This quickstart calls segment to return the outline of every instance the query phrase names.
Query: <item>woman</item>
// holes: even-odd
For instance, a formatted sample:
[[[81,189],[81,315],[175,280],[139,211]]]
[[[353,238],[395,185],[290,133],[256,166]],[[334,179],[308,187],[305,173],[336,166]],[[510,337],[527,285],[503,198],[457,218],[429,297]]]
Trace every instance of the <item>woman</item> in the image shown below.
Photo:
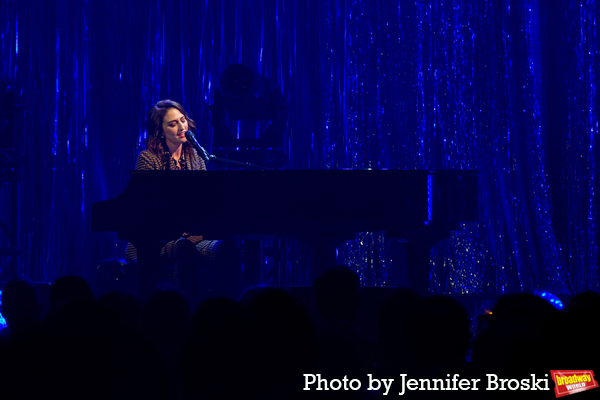
[[[197,128],[195,123],[180,104],[171,100],[161,100],[151,107],[147,115],[146,122],[147,141],[145,150],[139,153],[136,164],[136,170],[206,170],[205,164],[191,144],[187,140],[185,134],[190,129],[194,134]],[[239,266],[239,257],[233,256],[235,260],[231,261],[231,255],[222,256],[218,250],[224,242],[203,240],[202,236],[191,236],[184,232],[179,239],[168,242],[161,250],[161,263],[164,267],[161,271],[160,277],[162,281],[171,282],[191,297],[197,290],[196,285],[199,265],[212,266],[218,264],[221,258],[227,258],[226,262],[230,267],[230,261]],[[129,263],[137,258],[137,252],[134,246],[129,243],[126,249],[126,259]],[[231,250],[229,245],[228,253],[236,250]]]
[[[189,130],[196,132],[196,123],[188,117],[187,113],[179,103],[171,100],[161,100],[151,107],[146,118],[147,144],[146,149],[139,154],[136,165],[136,170],[206,170],[204,162],[186,138],[185,133]]]

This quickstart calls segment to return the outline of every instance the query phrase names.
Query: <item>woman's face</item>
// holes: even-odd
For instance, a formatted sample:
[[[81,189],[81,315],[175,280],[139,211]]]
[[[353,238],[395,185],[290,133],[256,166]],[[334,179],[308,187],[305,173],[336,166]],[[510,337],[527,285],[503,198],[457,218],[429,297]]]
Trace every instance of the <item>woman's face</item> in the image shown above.
[[[164,116],[162,122],[162,130],[169,148],[172,151],[187,141],[185,134],[188,129],[188,122],[184,115],[176,108],[170,108]]]

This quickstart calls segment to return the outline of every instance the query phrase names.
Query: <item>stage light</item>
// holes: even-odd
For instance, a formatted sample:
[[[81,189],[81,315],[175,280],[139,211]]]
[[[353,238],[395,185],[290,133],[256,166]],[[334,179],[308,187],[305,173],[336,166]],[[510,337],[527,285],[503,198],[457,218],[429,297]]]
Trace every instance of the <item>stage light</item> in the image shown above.
[[[556,308],[561,311],[564,307],[564,305],[560,299],[555,295],[547,291],[543,290],[536,290],[533,294],[544,299],[554,306]]]

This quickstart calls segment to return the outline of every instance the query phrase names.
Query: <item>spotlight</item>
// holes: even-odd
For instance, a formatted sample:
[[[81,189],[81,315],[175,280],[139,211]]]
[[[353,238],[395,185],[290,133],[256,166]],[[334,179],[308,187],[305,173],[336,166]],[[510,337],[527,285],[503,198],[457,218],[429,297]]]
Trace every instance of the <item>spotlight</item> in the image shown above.
[[[564,308],[564,305],[560,299],[555,295],[547,291],[543,290],[536,290],[533,294],[544,299],[554,306],[556,309],[561,310]]]

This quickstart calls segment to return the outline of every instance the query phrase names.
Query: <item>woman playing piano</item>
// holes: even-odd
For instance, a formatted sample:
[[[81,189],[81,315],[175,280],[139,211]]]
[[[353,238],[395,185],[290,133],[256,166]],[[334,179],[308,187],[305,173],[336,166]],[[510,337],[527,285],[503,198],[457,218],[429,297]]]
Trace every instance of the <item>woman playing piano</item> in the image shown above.
[[[197,128],[195,123],[180,104],[171,100],[161,100],[151,107],[146,117],[146,128],[147,136],[146,149],[141,151],[137,157],[136,170],[206,170],[205,163],[192,146],[187,140],[185,133],[190,129],[194,134]],[[199,268],[222,267],[229,269],[239,265],[239,251],[236,246],[226,242],[210,240],[203,240],[202,236],[191,236],[184,232],[180,238],[166,243],[161,249],[161,271],[159,279],[164,282],[171,282],[186,294],[190,296],[198,289],[196,285]],[[137,250],[130,242],[126,248],[126,259],[129,263],[137,258]],[[167,218],[170,212],[182,212],[175,208],[164,213]],[[224,292],[213,287],[217,293]],[[221,279],[211,279],[215,283]]]
[[[136,165],[137,170],[206,170],[204,162],[187,140],[185,134],[189,130],[196,132],[196,123],[188,117],[187,113],[179,103],[169,100],[163,100],[158,102],[150,108],[146,119],[147,141],[146,149],[139,153]]]

